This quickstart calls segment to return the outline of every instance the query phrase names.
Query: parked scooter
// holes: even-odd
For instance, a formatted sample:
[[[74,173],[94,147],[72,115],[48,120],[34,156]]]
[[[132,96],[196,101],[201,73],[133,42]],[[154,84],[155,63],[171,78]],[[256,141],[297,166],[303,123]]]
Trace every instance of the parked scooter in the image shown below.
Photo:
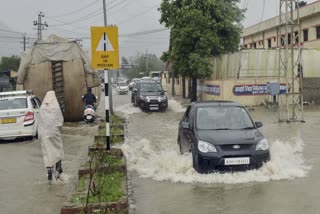
[[[85,106],[83,117],[84,122],[89,123],[90,123],[94,122],[95,118],[95,111],[94,106],[90,105],[86,105],[88,106]]]

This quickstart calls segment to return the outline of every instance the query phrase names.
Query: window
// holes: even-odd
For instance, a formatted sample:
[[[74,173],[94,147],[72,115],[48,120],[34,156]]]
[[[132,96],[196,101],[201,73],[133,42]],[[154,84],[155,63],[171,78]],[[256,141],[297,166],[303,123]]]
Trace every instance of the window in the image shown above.
[[[25,98],[10,98],[6,99],[1,99],[0,102],[0,110],[4,110],[17,109],[23,109],[27,108],[27,99]]]
[[[286,36],[288,36],[288,45],[292,44],[291,43],[291,33],[290,33]]]
[[[254,43],[253,48],[256,49],[257,45],[257,43]]]
[[[316,38],[319,39],[320,37],[320,26],[317,26],[316,29]]]
[[[281,46],[284,46],[284,39],[282,35],[281,36],[280,40],[281,38]]]
[[[37,103],[33,97],[31,100],[31,101],[33,109],[38,109],[39,108]]]
[[[271,39],[268,39],[268,48],[271,48]]]
[[[295,43],[296,44],[300,43],[299,42],[299,36],[297,30],[295,33],[294,31]]]
[[[308,29],[304,29],[306,30],[303,30],[303,41],[308,41]]]

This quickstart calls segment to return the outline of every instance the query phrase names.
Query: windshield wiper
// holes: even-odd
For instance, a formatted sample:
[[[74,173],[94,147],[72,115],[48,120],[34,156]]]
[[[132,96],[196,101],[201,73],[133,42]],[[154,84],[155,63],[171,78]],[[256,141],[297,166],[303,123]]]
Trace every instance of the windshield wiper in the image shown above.
[[[217,129],[211,129],[214,130],[232,130],[229,128],[219,128]]]
[[[242,128],[242,130],[251,129],[255,129],[255,127],[244,127],[246,128]]]

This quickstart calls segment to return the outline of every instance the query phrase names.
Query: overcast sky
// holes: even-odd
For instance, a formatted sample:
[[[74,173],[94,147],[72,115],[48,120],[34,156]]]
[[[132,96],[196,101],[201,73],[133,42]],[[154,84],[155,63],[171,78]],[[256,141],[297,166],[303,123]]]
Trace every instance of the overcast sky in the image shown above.
[[[0,16],[0,56],[15,54],[20,54],[22,50],[22,43],[21,33],[6,32],[4,31],[26,32],[28,37],[32,38],[36,38],[36,30],[34,30],[33,21],[38,20],[38,13],[41,11],[46,14],[42,21],[46,21],[49,27],[43,32],[43,36],[46,37],[53,33],[70,38],[82,38],[83,49],[90,55],[90,39],[84,37],[90,37],[90,26],[103,26],[103,20],[102,0],[30,0],[26,1],[18,0],[2,0]],[[162,52],[167,50],[169,32],[168,30],[155,33],[129,37],[124,34],[154,30],[165,28],[159,22],[160,13],[157,10],[162,0],[106,0],[107,4],[108,24],[113,24],[119,26],[119,34],[120,56],[124,56],[128,57],[133,56],[138,52],[144,52],[153,53],[160,57]],[[246,17],[242,24],[246,27],[252,25],[277,15],[278,14],[279,0],[241,0],[238,7],[247,8]],[[307,0],[308,4],[316,0]]]

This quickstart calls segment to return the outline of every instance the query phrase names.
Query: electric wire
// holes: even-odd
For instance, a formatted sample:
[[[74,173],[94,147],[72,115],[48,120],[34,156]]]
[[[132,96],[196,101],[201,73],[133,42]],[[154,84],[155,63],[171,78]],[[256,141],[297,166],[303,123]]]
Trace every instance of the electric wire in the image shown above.
[[[74,11],[62,14],[61,15],[47,16],[49,18],[54,18],[58,17],[67,16],[74,14],[90,7],[99,1],[100,0],[97,0],[89,4]]]

